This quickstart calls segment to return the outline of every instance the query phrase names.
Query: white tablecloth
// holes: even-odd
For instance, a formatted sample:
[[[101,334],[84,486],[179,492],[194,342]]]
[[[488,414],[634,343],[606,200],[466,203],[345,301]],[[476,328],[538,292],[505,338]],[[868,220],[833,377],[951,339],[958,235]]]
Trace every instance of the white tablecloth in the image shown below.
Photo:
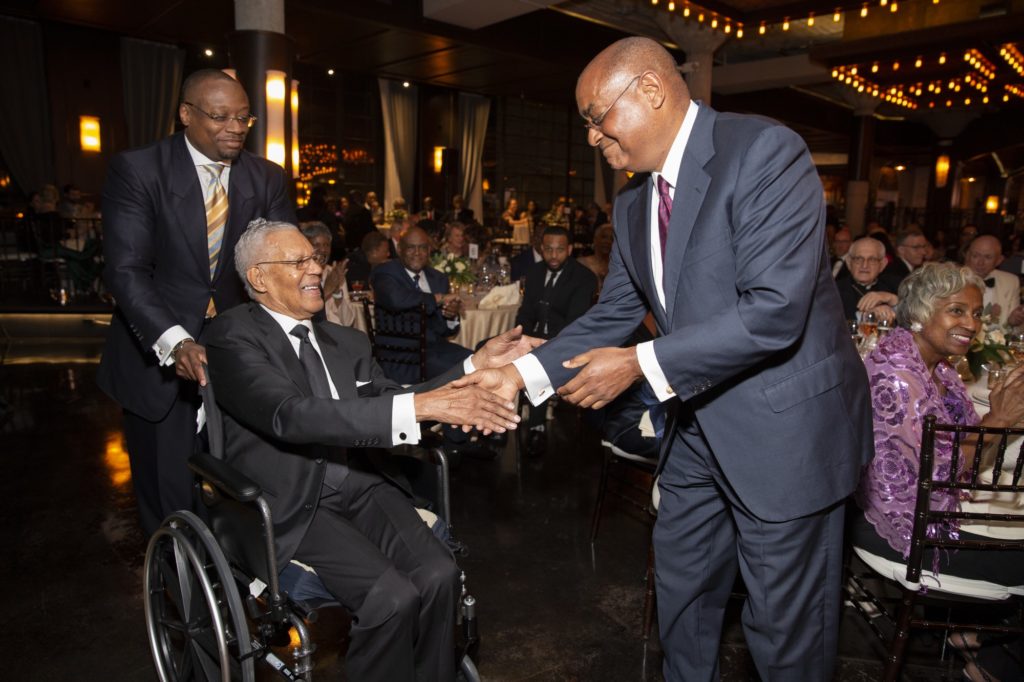
[[[464,299],[465,309],[461,317],[459,332],[451,341],[473,351],[478,343],[510,329],[514,326],[515,320],[519,305],[505,306],[489,310],[481,310],[476,307],[478,299],[474,298]]]

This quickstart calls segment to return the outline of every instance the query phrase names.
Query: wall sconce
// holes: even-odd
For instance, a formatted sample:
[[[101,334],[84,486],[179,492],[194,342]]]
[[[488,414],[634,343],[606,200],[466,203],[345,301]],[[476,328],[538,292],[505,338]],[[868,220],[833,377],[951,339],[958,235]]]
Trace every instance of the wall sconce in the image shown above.
[[[996,195],[991,195],[986,198],[985,205],[985,210],[987,214],[994,214],[998,212],[1000,204],[1000,198]]]
[[[950,164],[950,159],[948,155],[942,154],[937,158],[935,168],[935,184],[937,188],[944,188],[947,183]]]
[[[290,102],[291,110],[291,148],[292,170],[293,178],[300,178],[300,152],[298,132],[299,108],[299,97],[298,93],[299,81],[291,80],[291,98]]]
[[[100,118],[95,116],[80,116],[80,146],[82,151],[91,152],[101,152],[101,131]]]
[[[443,160],[445,147],[441,146],[433,146],[433,168],[435,173],[440,174],[443,170]]]
[[[267,70],[266,75],[266,158],[282,166],[285,166],[286,154],[284,120],[286,93],[286,72],[275,70]]]
[[[489,192],[490,190],[490,184],[487,178],[482,179],[482,188],[484,192]]]

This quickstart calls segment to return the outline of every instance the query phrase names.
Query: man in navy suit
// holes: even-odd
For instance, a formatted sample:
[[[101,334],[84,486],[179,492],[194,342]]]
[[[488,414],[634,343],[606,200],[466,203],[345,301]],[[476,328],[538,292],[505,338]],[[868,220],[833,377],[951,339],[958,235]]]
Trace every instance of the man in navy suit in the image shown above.
[[[414,310],[421,304],[425,306],[427,321],[426,339],[428,348],[426,371],[426,379],[434,378],[472,354],[469,350],[445,340],[458,333],[460,304],[458,297],[449,293],[449,283],[447,278],[429,265],[430,241],[425,231],[417,226],[407,230],[399,240],[398,259],[383,263],[374,270],[371,279],[378,319],[381,327],[388,328],[388,317],[400,312]],[[381,363],[390,378],[406,384],[419,382],[415,366],[385,362]]]
[[[654,534],[659,622],[666,680],[704,681],[718,679],[718,652],[724,610],[738,569],[749,591],[742,617],[748,646],[763,680],[829,680],[836,663],[844,504],[872,453],[870,406],[866,374],[845,327],[825,242],[823,190],[806,146],[793,131],[763,118],[720,113],[693,101],[671,55],[650,38],[627,38],[602,51],[581,74],[576,87],[577,104],[589,131],[589,140],[613,167],[636,173],[616,199],[613,222],[617,232],[609,270],[598,303],[557,337],[508,367],[463,378],[461,383],[479,382],[510,395],[522,387],[535,405],[550,396],[555,386],[566,399],[584,407],[602,407],[636,382],[645,379],[668,410],[659,471],[660,506]],[[652,341],[618,349],[650,310],[660,335]]]
[[[241,283],[234,273],[233,247],[251,219],[262,217],[295,222],[283,169],[242,149],[252,121],[247,95],[239,83],[219,70],[208,69],[191,74],[183,84],[179,115],[186,130],[149,146],[121,153],[111,160],[103,197],[105,274],[107,286],[117,302],[98,373],[99,386],[123,407],[125,435],[143,530],[150,535],[170,512],[192,507],[192,475],[186,463],[194,448],[198,400],[196,382],[205,382],[202,366],[206,358],[202,335],[210,318],[246,300]]]

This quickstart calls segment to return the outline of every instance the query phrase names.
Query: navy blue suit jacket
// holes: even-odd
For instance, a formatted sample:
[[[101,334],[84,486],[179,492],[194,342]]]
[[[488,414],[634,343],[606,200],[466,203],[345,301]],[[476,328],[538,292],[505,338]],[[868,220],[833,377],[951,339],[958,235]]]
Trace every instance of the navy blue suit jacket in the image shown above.
[[[166,416],[180,390],[174,367],[160,367],[152,347],[161,334],[175,325],[181,325],[194,338],[199,339],[209,299],[213,297],[218,312],[223,312],[247,299],[235,269],[234,246],[250,221],[258,217],[295,223],[296,219],[282,167],[244,151],[231,165],[228,193],[229,203],[228,218],[217,268],[211,281],[207,243],[205,204],[198,174],[184,141],[184,133],[178,133],[146,147],[120,153],[110,161],[102,201],[104,234],[105,282],[117,302],[98,373],[98,385],[125,408],[153,422]]]
[[[825,243],[823,192],[805,143],[791,130],[763,118],[720,113],[701,105],[679,169],[666,169],[676,184],[665,261],[665,307],[658,301],[650,261],[650,211],[653,183],[650,174],[636,174],[617,197],[613,214],[616,235],[609,271],[598,303],[557,337],[534,351],[556,388],[574,376],[561,362],[591,348],[620,346],[651,309],[661,336],[654,341],[654,353],[676,397],[670,400],[666,433],[673,433],[681,401],[688,401],[717,461],[737,495],[752,513],[767,521],[784,521],[817,512],[850,495],[873,452],[870,406],[866,372],[847,333]],[[680,441],[664,438],[663,460]]]
[[[420,273],[425,276],[432,293],[428,294],[420,290],[409,275],[400,261],[395,258],[378,266],[372,271],[371,280],[376,308],[376,313],[383,321],[390,312],[396,312],[413,310],[423,302],[427,316],[427,344],[433,343],[458,333],[458,324],[451,330],[432,294],[446,294],[450,291],[448,279],[434,268],[428,266]]]

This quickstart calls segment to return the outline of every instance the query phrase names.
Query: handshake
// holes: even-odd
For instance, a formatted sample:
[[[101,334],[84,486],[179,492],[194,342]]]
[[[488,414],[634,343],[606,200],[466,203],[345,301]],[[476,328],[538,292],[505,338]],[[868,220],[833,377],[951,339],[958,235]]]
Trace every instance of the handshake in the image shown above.
[[[521,325],[493,338],[472,356],[476,370],[438,389],[415,395],[417,421],[433,421],[460,426],[466,431],[476,428],[487,434],[515,429],[520,419],[516,411],[516,397],[526,384],[518,369],[511,363],[543,344],[545,340],[524,335]],[[563,368],[580,370],[574,377],[558,389],[558,393],[570,403],[586,408],[601,409],[643,376],[635,347],[622,348],[596,348],[564,361]]]

